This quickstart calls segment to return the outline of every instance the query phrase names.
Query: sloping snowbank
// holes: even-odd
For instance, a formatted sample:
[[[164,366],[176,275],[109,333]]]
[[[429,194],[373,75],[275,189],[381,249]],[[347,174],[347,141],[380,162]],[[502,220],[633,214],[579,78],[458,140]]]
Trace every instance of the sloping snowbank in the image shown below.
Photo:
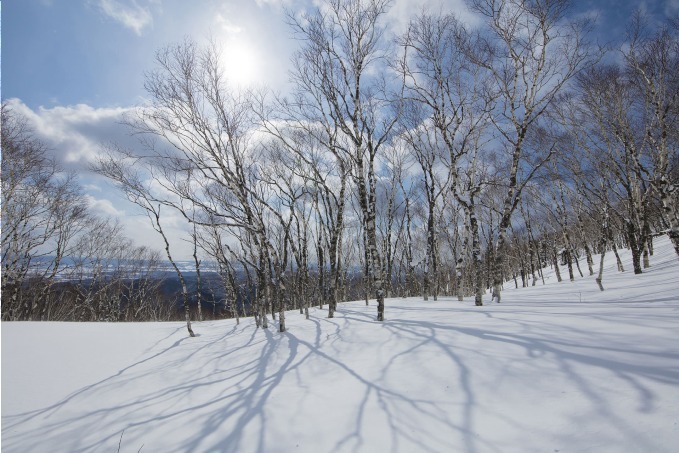
[[[198,338],[188,338],[182,323],[116,324],[2,323],[2,452],[117,452],[138,452],[202,451],[239,452],[429,451],[444,452],[625,452],[676,451],[679,442],[679,263],[666,238],[659,238],[649,271],[636,277],[625,253],[626,273],[616,273],[613,254],[608,255],[603,294],[590,276],[560,283],[552,277],[545,286],[505,290],[501,305],[472,306],[474,301],[403,299],[387,300],[385,323],[375,322],[375,307],[359,302],[341,304],[335,319],[325,319],[326,311],[313,310],[309,322],[295,312],[287,313],[288,333],[255,329],[252,320],[195,323]]]

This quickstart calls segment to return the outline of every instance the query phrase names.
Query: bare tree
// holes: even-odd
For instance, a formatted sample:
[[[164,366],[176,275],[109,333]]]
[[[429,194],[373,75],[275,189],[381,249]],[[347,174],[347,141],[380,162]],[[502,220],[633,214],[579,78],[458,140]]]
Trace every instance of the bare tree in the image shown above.
[[[382,272],[383,258],[377,245],[376,222],[376,207],[377,179],[375,171],[375,162],[381,147],[390,139],[397,117],[393,112],[390,97],[386,92],[387,83],[382,76],[387,55],[380,21],[387,10],[388,0],[329,0],[318,10],[301,18],[289,15],[291,26],[304,43],[303,52],[305,62],[315,75],[319,88],[320,102],[327,107],[329,116],[338,127],[341,134],[336,144],[351,165],[352,178],[356,188],[365,231],[370,273],[377,298],[377,321],[384,320],[385,277]]]
[[[153,228],[163,239],[166,256],[176,273],[181,285],[184,310],[188,333],[191,337],[195,336],[191,324],[190,310],[188,290],[185,278],[172,256],[167,235],[161,226],[161,211],[162,201],[155,197],[149,185],[144,182],[144,177],[141,171],[116,155],[109,155],[101,158],[93,168],[94,170],[110,179],[126,196],[128,200],[143,209],[149,218]]]
[[[88,212],[81,188],[73,173],[66,173],[54,159],[49,156],[49,151],[43,142],[37,139],[25,119],[12,110],[8,104],[2,103],[2,112],[2,292],[3,296],[2,313],[3,319],[43,319],[46,315],[47,306],[46,301],[56,278],[64,271],[63,259],[69,255],[78,235],[85,230],[92,217]]]
[[[168,319],[169,312],[164,309],[158,290],[162,280],[155,275],[159,265],[158,254],[144,247],[136,247],[126,237],[118,221],[96,216],[90,211],[75,174],[65,172],[49,155],[49,151],[41,141],[37,140],[23,118],[3,103],[2,112],[2,266],[3,320],[108,320]]]
[[[679,122],[679,75],[676,69],[679,65],[679,37],[676,27],[665,25],[656,33],[651,34],[645,26],[641,15],[637,13],[630,26],[629,47],[622,52],[632,86],[637,90],[643,104],[644,113],[643,118],[644,130],[650,155],[649,169],[641,168],[660,198],[664,218],[669,225],[669,236],[679,258],[679,211],[677,207],[677,182],[670,179],[670,161],[676,158],[679,140],[679,132],[677,126]]]
[[[322,94],[318,74],[314,73],[303,61],[307,54],[303,52],[295,57],[293,79],[295,90],[291,99],[279,98],[274,100],[273,107],[269,107],[263,98],[259,101],[256,110],[265,130],[274,137],[279,148],[275,154],[275,161],[287,168],[292,177],[289,182],[300,179],[306,187],[305,191],[314,208],[317,231],[317,258],[319,269],[320,286],[324,287],[324,266],[326,253],[328,257],[329,271],[327,299],[329,306],[328,317],[333,317],[337,308],[339,279],[342,272],[341,247],[344,228],[344,217],[348,188],[349,164],[338,143],[339,127],[330,114],[328,106],[321,100]],[[299,247],[292,249],[298,266],[308,259],[308,251]],[[297,236],[303,231],[310,233],[308,225],[303,221],[300,229],[298,210],[293,210]],[[320,302],[322,306],[325,294],[323,289]]]
[[[146,148],[146,155],[137,158],[124,150],[116,150],[125,158],[136,158],[137,165],[146,167],[147,177],[163,190],[164,195],[153,198],[154,203],[175,209],[190,223],[209,226],[213,223],[228,230],[233,237],[245,239],[254,246],[258,273],[259,295],[264,302],[262,307],[273,307],[276,303],[272,298],[283,295],[284,257],[269,237],[268,218],[275,213],[275,208],[268,204],[272,200],[270,191],[261,180],[257,150],[252,141],[255,125],[251,97],[229,88],[220,69],[219,53],[214,46],[201,48],[188,39],[182,43],[161,49],[156,56],[157,69],[147,75],[145,86],[150,96],[150,103],[139,109],[127,122],[140,137]],[[285,331],[284,315],[279,318],[279,330]]]
[[[567,0],[472,0],[468,3],[474,11],[485,17],[487,29],[480,37],[478,44],[467,55],[473,63],[482,67],[491,75],[498,98],[498,104],[493,117],[493,121],[502,139],[509,163],[503,184],[506,188],[498,229],[493,281],[493,300],[499,303],[502,284],[502,264],[505,258],[505,243],[512,216],[520,200],[521,193],[528,182],[553,153],[553,148],[532,148],[527,141],[531,134],[535,134],[541,119],[555,98],[578,72],[592,62],[592,54],[584,39],[587,23],[567,21],[568,8],[571,3]]]
[[[447,188],[452,191],[456,201],[464,207],[467,218],[466,225],[471,228],[473,268],[480,270],[480,255],[477,218],[475,212],[475,197],[481,189],[477,166],[479,153],[484,145],[483,132],[490,123],[490,113],[496,96],[491,89],[491,79],[481,66],[472,64],[468,57],[473,46],[473,37],[453,15],[438,16],[422,14],[411,22],[407,32],[400,42],[404,50],[398,69],[402,73],[405,86],[405,95],[409,108],[404,116],[407,137],[421,166],[429,210],[427,250],[428,260],[433,263],[435,272],[438,263],[433,259],[432,252],[435,248],[434,213],[436,202],[441,193],[436,187]],[[436,183],[438,159],[447,166],[446,183]],[[477,291],[476,304],[481,305],[481,292]],[[467,174],[466,183],[460,182]],[[425,292],[428,285],[425,280]]]
[[[652,192],[647,176],[647,167],[644,157],[648,137],[640,126],[640,112],[633,87],[620,68],[613,65],[599,65],[582,74],[578,79],[585,116],[594,127],[588,134],[589,141],[588,146],[600,150],[601,154],[597,159],[602,160],[596,168],[607,173],[608,187],[612,198],[611,202],[619,208],[612,211],[624,225],[625,236],[632,253],[634,273],[642,273],[641,257],[646,243],[647,227]]]
[[[381,245],[382,265],[382,274],[384,278],[384,288],[386,297],[391,297],[395,257],[396,251],[403,239],[401,227],[405,213],[403,208],[404,202],[403,195],[401,191],[402,181],[407,176],[409,163],[407,150],[397,146],[390,146],[385,149],[379,162],[381,169],[379,173],[380,179],[377,185],[376,221],[378,236],[378,240]],[[432,254],[436,254],[437,250],[433,249]]]
[[[108,321],[167,320],[171,315],[172,307],[161,297],[160,287],[165,279],[156,275],[160,269],[160,254],[145,247],[135,246],[125,233],[119,222],[104,218],[93,218],[83,233],[79,235],[68,257],[72,267],[62,277],[63,281],[60,285],[60,300],[49,307],[48,319],[84,321]]]
[[[191,234],[191,238],[193,246],[193,255],[196,272],[196,288],[197,306],[197,310],[198,320],[201,321],[203,320],[202,307],[202,298],[201,275],[201,271],[200,269],[201,261],[198,257],[198,238],[196,229],[195,216],[193,222],[193,230]]]

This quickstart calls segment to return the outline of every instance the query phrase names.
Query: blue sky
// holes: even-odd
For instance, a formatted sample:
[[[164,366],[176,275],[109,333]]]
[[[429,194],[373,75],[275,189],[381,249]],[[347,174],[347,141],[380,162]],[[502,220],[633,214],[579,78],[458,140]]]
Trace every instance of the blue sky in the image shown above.
[[[143,94],[143,72],[152,69],[154,52],[167,44],[182,40],[185,35],[204,40],[210,35],[224,44],[231,42],[259,53],[261,74],[274,74],[274,67],[284,67],[288,59],[287,28],[281,20],[283,12],[281,4],[250,1],[233,2],[210,0],[191,1],[179,0],[4,0],[3,5],[3,99],[18,97],[31,108],[84,103],[93,106],[126,106],[135,104]],[[259,82],[271,83],[276,81],[263,79]]]
[[[102,179],[85,170],[101,150],[101,144],[113,141],[134,146],[127,130],[119,124],[121,115],[144,101],[144,73],[153,69],[154,54],[161,47],[181,41],[186,35],[202,43],[210,37],[223,46],[225,71],[237,85],[254,83],[285,90],[289,59],[296,45],[285,22],[285,8],[296,13],[312,6],[315,0],[6,0],[2,4],[2,99],[26,116],[36,131],[66,168],[80,172],[90,205],[100,213],[121,218],[129,231],[133,231],[140,242],[159,243],[146,218],[118,195]],[[631,14],[637,7],[647,12],[652,22],[661,21],[668,16],[679,13],[679,0],[630,1],[602,0],[576,0],[574,12],[598,17],[595,36],[602,42],[618,42],[624,38],[625,28]],[[394,0],[388,16],[388,25],[395,33],[404,28],[409,17],[414,16],[425,6],[454,11],[466,21],[472,17],[465,11],[464,0]],[[168,228],[178,235],[183,227],[183,220],[169,216]]]
[[[119,218],[139,243],[162,246],[144,214],[125,200],[104,180],[86,169],[101,151],[101,145],[112,142],[135,147],[136,142],[119,122],[122,114],[144,101],[144,73],[153,69],[155,52],[164,46],[181,41],[187,36],[203,43],[210,37],[224,46],[225,70],[236,84],[256,83],[284,89],[287,66],[294,44],[284,20],[284,7],[295,9],[309,5],[284,1],[154,0],[5,0],[2,5],[2,98],[27,118],[39,137],[47,143],[51,151],[66,169],[78,172],[91,207],[100,214]],[[171,235],[180,236],[184,228],[183,219],[168,214],[164,220]],[[183,257],[189,256],[189,246],[178,242],[177,253]]]

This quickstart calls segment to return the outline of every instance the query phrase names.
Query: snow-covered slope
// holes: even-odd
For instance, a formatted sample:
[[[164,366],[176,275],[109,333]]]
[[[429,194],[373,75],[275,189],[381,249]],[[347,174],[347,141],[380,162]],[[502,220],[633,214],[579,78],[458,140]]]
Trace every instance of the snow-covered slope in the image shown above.
[[[444,452],[667,452],[679,449],[679,263],[666,238],[658,238],[648,273],[634,276],[627,258],[625,274],[617,273],[610,253],[602,294],[591,276],[557,284],[554,278],[530,288],[504,291],[502,304],[475,307],[472,300],[387,300],[385,323],[374,322],[375,308],[360,302],[342,304],[335,319],[325,319],[326,311],[314,310],[309,322],[296,312],[288,312],[288,333],[255,329],[252,320],[195,323],[198,338],[188,338],[182,323],[114,324],[2,323],[2,452],[116,452],[168,452],[343,452],[429,451]]]

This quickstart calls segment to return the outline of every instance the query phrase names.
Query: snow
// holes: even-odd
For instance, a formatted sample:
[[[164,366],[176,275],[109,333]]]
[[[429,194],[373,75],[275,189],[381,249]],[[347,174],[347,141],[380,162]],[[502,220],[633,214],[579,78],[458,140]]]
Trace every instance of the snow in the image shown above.
[[[547,284],[515,290],[512,282],[506,285],[501,304],[474,307],[472,297],[462,302],[449,298],[425,302],[419,298],[387,300],[384,324],[375,321],[376,308],[360,302],[341,304],[335,319],[327,319],[325,310],[311,310],[311,321],[293,311],[286,314],[289,332],[255,329],[252,319],[193,323],[199,337],[189,338],[182,323],[99,324],[87,323],[2,323],[2,452],[69,452],[102,451],[141,452],[189,451],[194,452],[380,452],[453,452],[675,452],[679,445],[679,278],[679,262],[666,238],[657,238],[650,268],[643,275],[633,275],[628,252],[622,251],[626,272],[617,273],[614,254],[607,254],[603,283],[606,291],[600,292],[592,276],[559,283],[547,272]]]

